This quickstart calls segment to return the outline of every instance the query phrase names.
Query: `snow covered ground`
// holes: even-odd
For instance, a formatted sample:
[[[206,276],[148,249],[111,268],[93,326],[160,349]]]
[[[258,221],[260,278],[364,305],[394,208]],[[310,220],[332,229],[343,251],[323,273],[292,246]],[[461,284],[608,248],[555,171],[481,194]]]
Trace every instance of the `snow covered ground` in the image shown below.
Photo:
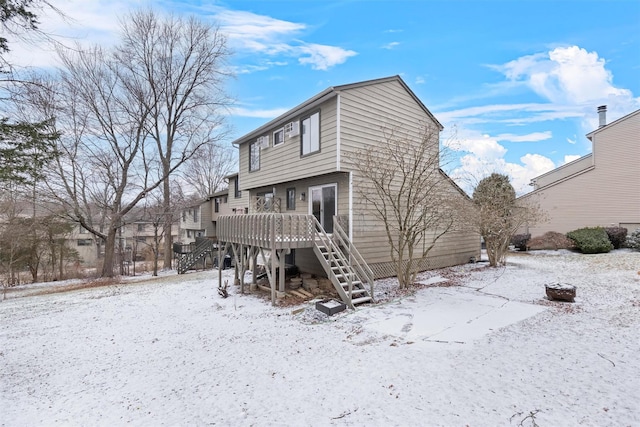
[[[310,305],[273,307],[262,297],[238,294],[238,288],[230,288],[230,298],[222,299],[217,293],[217,272],[200,272],[137,283],[130,283],[42,295],[29,295],[28,288],[9,293],[0,306],[0,425],[5,426],[201,426],[208,425],[231,426],[411,426],[640,426],[640,252],[619,251],[598,255],[583,255],[562,251],[511,256],[507,268],[487,269],[481,263],[432,272],[419,277],[427,286],[412,295],[392,298],[393,279],[379,281],[377,294],[384,302],[328,317]],[[565,282],[577,286],[576,303],[551,302],[545,298],[544,283]]]

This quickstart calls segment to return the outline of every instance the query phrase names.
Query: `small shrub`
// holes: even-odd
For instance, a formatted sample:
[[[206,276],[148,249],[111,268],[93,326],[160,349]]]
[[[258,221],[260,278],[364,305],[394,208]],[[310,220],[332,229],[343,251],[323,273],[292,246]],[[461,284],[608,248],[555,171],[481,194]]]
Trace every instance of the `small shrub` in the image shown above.
[[[520,251],[526,251],[527,249],[527,242],[530,240],[531,236],[530,234],[516,234],[511,237],[511,241],[510,242],[514,247]]]
[[[528,250],[548,250],[571,249],[575,248],[574,242],[565,235],[557,232],[548,232],[543,235],[532,238],[527,242],[527,246]]]
[[[625,227],[606,227],[605,230],[607,234],[610,241],[615,249],[621,248],[624,244],[626,240],[628,231]]]
[[[589,254],[602,253],[608,253],[613,247],[605,230],[601,227],[594,227],[592,228],[588,227],[575,230],[567,233],[567,237],[574,241],[577,248],[583,253]]]
[[[631,249],[640,250],[640,228],[638,229],[637,229],[628,236],[626,242],[626,246]]]

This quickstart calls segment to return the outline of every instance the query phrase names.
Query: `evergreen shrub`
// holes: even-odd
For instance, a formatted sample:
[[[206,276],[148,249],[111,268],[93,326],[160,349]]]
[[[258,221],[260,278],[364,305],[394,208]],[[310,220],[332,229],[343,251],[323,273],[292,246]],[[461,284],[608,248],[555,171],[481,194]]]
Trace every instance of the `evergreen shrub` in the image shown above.
[[[626,246],[631,249],[640,250],[640,228],[638,229],[637,229],[628,236],[626,242]]]
[[[574,241],[577,248],[583,253],[587,254],[606,253],[613,249],[613,246],[609,240],[607,233],[603,227],[587,227],[568,232],[567,237]]]
[[[626,240],[628,231],[625,227],[606,227],[605,230],[607,234],[610,241],[615,249],[621,248],[624,244]]]

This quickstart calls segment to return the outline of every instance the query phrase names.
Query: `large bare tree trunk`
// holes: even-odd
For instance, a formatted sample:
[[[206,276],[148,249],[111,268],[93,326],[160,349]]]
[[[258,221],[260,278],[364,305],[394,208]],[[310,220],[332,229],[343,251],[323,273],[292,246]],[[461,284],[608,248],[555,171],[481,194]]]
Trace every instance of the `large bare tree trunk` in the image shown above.
[[[163,200],[164,222],[163,226],[164,240],[164,269],[171,269],[173,256],[172,249],[172,229],[173,221],[171,197],[171,189],[169,180],[164,181],[163,194]]]

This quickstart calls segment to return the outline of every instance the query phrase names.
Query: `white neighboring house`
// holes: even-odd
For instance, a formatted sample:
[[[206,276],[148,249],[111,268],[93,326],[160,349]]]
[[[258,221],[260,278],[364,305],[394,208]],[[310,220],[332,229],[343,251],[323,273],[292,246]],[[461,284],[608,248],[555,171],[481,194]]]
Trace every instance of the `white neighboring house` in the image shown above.
[[[635,111],[609,124],[606,123],[606,106],[598,107],[600,127],[585,136],[592,142],[592,153],[537,177],[532,180],[533,191],[523,196],[523,199],[535,197],[549,217],[549,222],[529,227],[526,231],[533,236],[538,236],[550,231],[565,233],[579,228],[600,226],[605,227],[618,226],[627,228],[630,233],[640,227],[640,110]]]

